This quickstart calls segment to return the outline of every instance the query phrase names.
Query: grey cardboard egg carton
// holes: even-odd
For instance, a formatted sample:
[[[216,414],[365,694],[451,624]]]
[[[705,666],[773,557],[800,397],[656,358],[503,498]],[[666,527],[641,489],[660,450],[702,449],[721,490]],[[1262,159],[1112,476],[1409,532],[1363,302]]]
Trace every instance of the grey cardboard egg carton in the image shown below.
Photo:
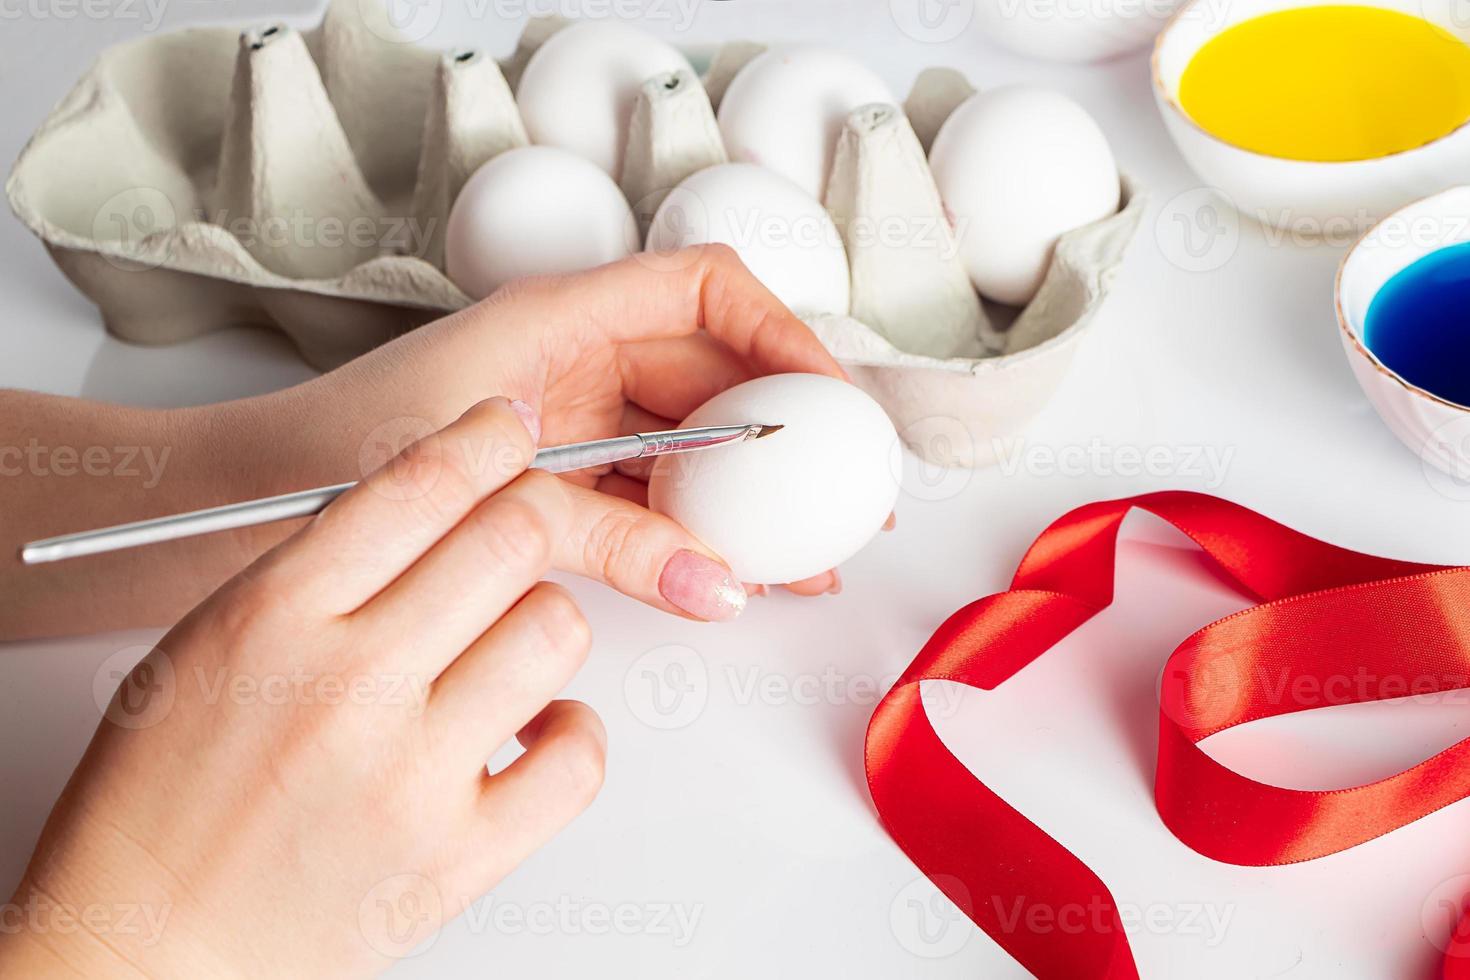
[[[328,370],[412,328],[472,302],[443,273],[443,234],[449,208],[468,176],[492,155],[528,142],[512,92],[534,49],[565,23],[553,18],[531,20],[515,52],[501,63],[477,51],[434,52],[395,38],[386,16],[359,0],[334,0],[319,27],[200,28],[147,38],[107,50],[35,133],[13,168],[5,190],[15,214],[40,238],[64,274],[97,305],[110,332],[139,344],[169,344],[229,325],[264,324],[280,328],[314,367]],[[1054,391],[1138,224],[1143,198],[1128,181],[1120,213],[1063,237],[1038,297],[1018,314],[985,309],[966,277],[924,155],[941,123],[973,89],[955,70],[933,68],[921,74],[903,107],[863,106],[847,120],[824,202],[843,231],[853,275],[851,316],[810,317],[812,327],[859,383],[884,405],[912,448],[932,463],[972,466],[993,462],[993,445],[1017,431]],[[620,182],[642,223],[683,176],[727,159],[713,113],[729,81],[763,46],[739,41],[717,49],[700,78],[685,70],[647,80],[633,114]],[[895,219],[924,230],[923,246],[903,247],[863,231]]]

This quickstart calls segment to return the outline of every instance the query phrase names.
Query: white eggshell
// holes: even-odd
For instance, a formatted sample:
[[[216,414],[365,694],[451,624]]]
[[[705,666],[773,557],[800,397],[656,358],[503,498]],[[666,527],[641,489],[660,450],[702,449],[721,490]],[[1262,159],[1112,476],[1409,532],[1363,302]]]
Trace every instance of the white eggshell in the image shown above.
[[[999,44],[1019,54],[1052,61],[1077,63],[1105,60],[1145,47],[1155,37],[1184,0],[1151,0],[1147,3],[1075,5],[1075,11],[1069,16],[1062,12],[1067,6],[1046,0],[1018,3],[979,3],[974,8],[982,32]]]
[[[838,51],[817,47],[782,47],[769,50],[756,57],[737,73],[720,101],[718,121],[730,159],[759,164],[790,178],[812,197],[822,199],[832,167],[836,145],[845,120],[852,110],[871,103],[895,104],[896,100],[886,82],[862,63]]]
[[[939,191],[957,234],[966,268],[976,289],[988,299],[1019,306],[1028,303],[1041,285],[1058,238],[1065,232],[1116,213],[1121,195],[1117,166],[1105,136],[1090,115],[1070,98],[1046,89],[1014,85],[978,93],[961,104],[940,128],[930,153],[930,163]]]
[[[525,67],[517,89],[516,100],[532,143],[566,148],[592,161],[616,180],[620,179],[629,123],[641,85],[652,76],[681,69],[693,71],[689,62],[677,49],[637,29],[616,21],[583,21],[557,31],[537,49]]]
[[[712,166],[689,176],[672,191],[656,212],[648,233],[647,249],[664,253],[693,244],[722,243],[731,246],[754,275],[789,308],[802,315],[849,313],[851,282],[845,247],[831,216],[820,203],[782,175],[752,164],[735,163]]]
[[[533,146],[511,149],[489,160],[468,179],[452,207],[446,230],[446,269],[450,279],[472,298],[483,298],[510,280],[526,275],[572,273],[614,261],[637,252],[639,236],[635,217],[616,183],[593,163],[571,152],[552,147]]]
[[[711,399],[687,418],[683,426],[756,423],[784,425],[781,431],[729,447],[660,458],[648,484],[650,507],[675,519],[726,561],[742,581],[764,585],[797,581],[833,568],[856,553],[878,532],[892,510],[898,494],[895,429],[881,407],[857,387],[822,375],[786,374],[759,378],[733,387]]]

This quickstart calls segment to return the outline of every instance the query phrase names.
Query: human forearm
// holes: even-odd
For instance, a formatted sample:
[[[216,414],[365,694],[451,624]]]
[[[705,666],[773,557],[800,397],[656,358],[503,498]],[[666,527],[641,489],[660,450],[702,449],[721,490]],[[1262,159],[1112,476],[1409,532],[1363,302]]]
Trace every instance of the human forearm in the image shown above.
[[[7,639],[171,623],[271,542],[270,536],[246,532],[218,535],[41,566],[22,566],[17,553],[22,543],[41,537],[236,500],[253,484],[270,484],[285,475],[241,422],[263,408],[246,401],[200,409],[145,410],[16,391],[0,392],[0,535],[0,593],[8,597],[0,610],[0,638]]]
[[[21,544],[42,537],[356,479],[383,463],[408,442],[438,429],[478,399],[497,393],[538,402],[538,382],[482,364],[493,316],[441,320],[321,377],[291,389],[229,403],[171,410],[136,409],[20,391],[0,391],[0,596],[0,640],[168,624],[299,525],[300,521],[205,536],[48,565],[23,567],[17,555]]]

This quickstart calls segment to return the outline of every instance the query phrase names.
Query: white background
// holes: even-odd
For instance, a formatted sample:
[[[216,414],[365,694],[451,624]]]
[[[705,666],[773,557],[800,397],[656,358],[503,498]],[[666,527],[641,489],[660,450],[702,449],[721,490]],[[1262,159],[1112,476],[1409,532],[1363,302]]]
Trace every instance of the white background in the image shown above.
[[[671,620],[591,585],[574,585],[597,632],[596,652],[570,692],[597,707],[611,732],[607,788],[585,817],[397,971],[400,976],[877,977],[1011,977],[1025,972],[944,904],[877,825],[863,781],[860,750],[876,683],[888,684],[948,612],[1004,585],[1028,542],[1052,519],[1079,503],[1165,486],[1211,490],[1348,547],[1426,561],[1470,562],[1470,509],[1381,426],[1352,380],[1335,334],[1330,285],[1342,248],[1295,243],[1227,223],[1202,273],[1185,270],[1185,230],[1206,234],[1200,191],[1165,135],[1152,102],[1143,54],[1098,67],[1060,67],[1022,60],[985,44],[974,25],[947,43],[920,43],[900,32],[885,1],[688,0],[692,22],[670,1],[645,26],[681,43],[783,38],[828,42],[864,56],[902,93],[924,65],[954,64],[983,86],[1022,81],[1049,84],[1080,100],[1104,125],[1123,167],[1148,186],[1155,198],[1109,302],[1061,394],[1007,452],[1017,464],[974,474],[922,474],[898,505],[898,526],[848,565],[840,597],[756,600],[738,624],[709,627]],[[1097,869],[1124,907],[1144,914],[1132,941],[1144,977],[1428,976],[1448,924],[1437,903],[1470,866],[1470,810],[1461,804],[1343,855],[1284,869],[1237,869],[1201,858],[1170,837],[1152,808],[1157,672],[1172,646],[1207,620],[1242,606],[1179,538],[1141,520],[1130,526],[1117,605],[996,693],[942,687],[941,734],[977,775]],[[170,349],[135,349],[105,336],[95,310],[66,283],[19,222],[0,219],[0,384],[153,406],[216,401],[290,384],[310,375],[287,345],[265,331],[229,331]],[[149,632],[8,645],[0,654],[0,891],[11,889],[50,807],[98,720],[91,682],[106,657],[159,635]],[[1250,726],[1211,741],[1215,755],[1256,777],[1306,789],[1350,785],[1394,772],[1465,735],[1465,702],[1354,707]],[[9,159],[100,50],[151,26],[142,0],[90,18],[65,0],[0,0],[0,156]],[[525,4],[425,0],[441,14],[426,44],[510,50]],[[243,25],[282,15],[303,27],[315,21],[314,3],[164,1],[162,30],[202,21]],[[1170,472],[1134,476],[1113,453],[1157,448]],[[623,908],[634,934],[597,934],[597,916]],[[1099,459],[1059,471],[1044,465],[1037,449]],[[685,691],[673,715],[658,715],[647,699],[660,683],[667,699]]]

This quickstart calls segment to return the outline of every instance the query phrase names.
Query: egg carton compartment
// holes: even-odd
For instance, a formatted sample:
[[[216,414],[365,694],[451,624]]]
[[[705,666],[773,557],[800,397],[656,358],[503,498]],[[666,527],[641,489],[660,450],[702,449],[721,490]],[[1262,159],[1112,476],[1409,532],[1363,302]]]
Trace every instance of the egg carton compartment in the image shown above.
[[[398,38],[384,11],[360,0],[333,0],[319,26],[302,33],[280,23],[250,29],[198,28],[142,39],[107,50],[34,134],[15,164],[5,188],[13,211],[42,241],[63,273],[98,306],[109,331],[140,345],[174,343],[221,327],[248,324],[277,326],[313,366],[327,371],[418,325],[472,302],[443,272],[444,231],[450,206],[470,174],[493,155],[529,142],[513,93],[530,55],[566,21],[534,18],[511,56],[500,62],[476,50],[433,52]],[[849,233],[896,215],[930,223],[942,246],[954,240],[925,155],[946,116],[974,90],[952,69],[922,72],[903,107],[865,105],[846,120],[823,202],[843,232],[852,274],[851,315],[806,318],[856,381],[882,403],[911,447],[934,464],[972,466],[993,462],[992,444],[1013,434],[1054,392],[1139,222],[1143,195],[1125,178],[1119,213],[1062,236],[1037,298],[1018,313],[982,304],[952,247],[906,248]],[[644,225],[671,188],[695,171],[727,160],[713,113],[732,77],[765,47],[736,41],[692,61],[703,72],[675,71],[646,81],[629,121],[619,183]]]

